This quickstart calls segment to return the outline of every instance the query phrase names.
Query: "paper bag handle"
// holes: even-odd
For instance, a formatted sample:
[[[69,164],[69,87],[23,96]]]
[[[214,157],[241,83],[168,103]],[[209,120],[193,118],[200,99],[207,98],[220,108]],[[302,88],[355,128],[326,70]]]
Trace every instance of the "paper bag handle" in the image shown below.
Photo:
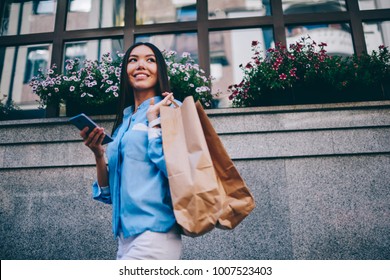
[[[175,108],[176,108],[180,107],[178,103],[176,101],[172,100],[170,101],[174,104]]]

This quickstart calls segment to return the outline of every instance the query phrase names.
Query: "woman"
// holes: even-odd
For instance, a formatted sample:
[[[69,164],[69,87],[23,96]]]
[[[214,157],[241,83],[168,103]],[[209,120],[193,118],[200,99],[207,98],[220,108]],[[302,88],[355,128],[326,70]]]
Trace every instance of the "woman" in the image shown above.
[[[89,147],[95,155],[97,171],[97,181],[93,186],[93,197],[97,200],[113,205],[113,235],[118,238],[118,246],[117,259],[180,259],[182,246],[181,236],[177,228],[172,206],[162,145],[161,131],[159,117],[160,107],[171,104],[174,96],[170,92],[166,65],[162,53],[151,43],[137,43],[129,48],[123,57],[121,77],[120,103],[112,133],[114,140],[107,147],[108,169],[104,157],[105,150],[101,144],[104,137],[104,128],[96,128],[87,136],[88,127],[80,132],[84,140],[85,145]]]

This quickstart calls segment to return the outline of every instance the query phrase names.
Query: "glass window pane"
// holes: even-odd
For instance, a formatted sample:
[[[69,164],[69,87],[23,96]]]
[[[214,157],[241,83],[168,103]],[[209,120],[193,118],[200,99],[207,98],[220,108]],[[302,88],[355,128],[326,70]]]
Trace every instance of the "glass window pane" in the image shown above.
[[[304,25],[299,25],[289,26],[286,28],[287,46],[294,43],[300,41],[301,37],[306,37],[308,34],[315,42],[320,43],[322,42],[327,44],[326,49],[329,55],[340,55],[345,56],[350,55],[354,53],[352,38],[349,24],[341,23],[334,23],[330,24]]]
[[[68,6],[67,25],[66,30],[75,30],[97,28],[113,27],[120,26],[124,26],[124,0],[68,0],[69,2]]]
[[[284,14],[288,14],[311,13],[333,12],[338,11],[346,11],[345,0],[298,0],[300,1],[294,0],[282,0]]]
[[[196,4],[196,0],[162,0],[158,1],[154,0],[137,0],[136,5],[137,9],[136,14],[136,20],[137,25],[142,25],[159,23],[163,23],[183,21],[195,21],[197,18]]]
[[[123,53],[123,39],[103,39],[101,40],[94,40],[84,41],[70,42],[65,44],[64,51],[64,62],[69,59],[74,60],[77,58],[82,61],[86,59],[91,60],[100,60],[102,55],[108,53],[115,54],[118,52]],[[65,63],[63,63],[63,64],[65,68]]]
[[[57,0],[35,1],[28,1],[6,0],[5,7],[1,25],[0,35],[12,35],[27,34],[48,32],[52,32],[54,29],[55,16]]]
[[[209,19],[234,18],[238,18],[269,15],[271,14],[270,4],[269,0],[255,0],[237,1],[215,0],[209,0],[208,5]]]
[[[7,95],[9,99],[13,100],[16,105],[23,109],[37,109],[39,105],[37,101],[39,97],[32,93],[32,88],[28,85],[32,77],[37,75],[39,69],[44,69],[49,67],[51,58],[51,53],[52,45],[48,44],[43,45],[34,45],[15,47],[0,48],[0,65],[3,65],[0,69],[1,83],[1,93]]]
[[[386,9],[390,8],[390,1],[388,0],[359,0],[359,6],[360,10],[364,10],[379,9]]]
[[[186,52],[190,53],[192,58],[198,63],[198,56],[197,37],[197,33],[182,33],[178,34],[171,34],[148,36],[136,36],[136,42],[149,42],[155,45],[162,51],[164,50],[169,51],[175,51],[179,54]]]
[[[238,83],[243,79],[243,73],[240,67],[240,64],[245,64],[251,60],[252,53],[251,46],[253,41],[259,41],[263,49],[264,52],[270,47],[273,41],[273,34],[271,28],[257,29],[246,29],[210,32],[210,63],[211,75],[214,79],[212,82],[212,92],[215,93],[220,92],[220,94],[216,100],[218,107],[230,107],[231,103],[227,97],[231,94],[227,92],[229,85]]]
[[[366,44],[368,53],[372,52],[374,50],[378,50],[379,45],[390,46],[390,21],[384,21],[382,22],[364,22],[363,25]]]

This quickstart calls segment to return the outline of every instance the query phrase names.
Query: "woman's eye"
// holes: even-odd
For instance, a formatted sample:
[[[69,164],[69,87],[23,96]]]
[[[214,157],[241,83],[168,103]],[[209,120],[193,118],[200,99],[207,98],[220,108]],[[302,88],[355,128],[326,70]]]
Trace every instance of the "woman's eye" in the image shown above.
[[[157,61],[153,58],[149,58],[148,61],[151,62],[155,62]]]
[[[129,63],[131,62],[135,62],[138,61],[134,58],[130,58],[128,61]]]

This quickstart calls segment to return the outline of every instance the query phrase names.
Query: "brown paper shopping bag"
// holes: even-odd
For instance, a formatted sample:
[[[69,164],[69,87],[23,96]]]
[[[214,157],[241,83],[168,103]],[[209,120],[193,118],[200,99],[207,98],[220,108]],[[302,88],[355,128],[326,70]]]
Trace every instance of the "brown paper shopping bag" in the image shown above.
[[[234,166],[209,120],[200,103],[195,104],[192,96],[185,98],[182,106],[177,108],[167,107],[161,107],[161,121],[164,153],[175,216],[178,223],[182,228],[185,234],[191,236],[199,236],[217,227],[225,229],[232,229],[247,216],[254,207],[254,200],[243,180]]]
[[[164,155],[166,163],[173,206],[176,219],[186,235],[193,236],[201,235],[213,229],[220,217],[223,203],[223,194],[221,194],[218,182],[205,138],[203,134],[202,129],[193,100],[185,99],[181,107],[175,108],[162,106],[160,111],[163,142]]]
[[[223,229],[232,229],[235,227],[254,209],[255,205],[254,199],[245,182],[237,170],[224,147],[218,135],[212,125],[200,102],[196,102],[196,106],[198,114],[213,163],[220,185],[221,191],[224,197],[223,207],[221,215],[216,226]]]

